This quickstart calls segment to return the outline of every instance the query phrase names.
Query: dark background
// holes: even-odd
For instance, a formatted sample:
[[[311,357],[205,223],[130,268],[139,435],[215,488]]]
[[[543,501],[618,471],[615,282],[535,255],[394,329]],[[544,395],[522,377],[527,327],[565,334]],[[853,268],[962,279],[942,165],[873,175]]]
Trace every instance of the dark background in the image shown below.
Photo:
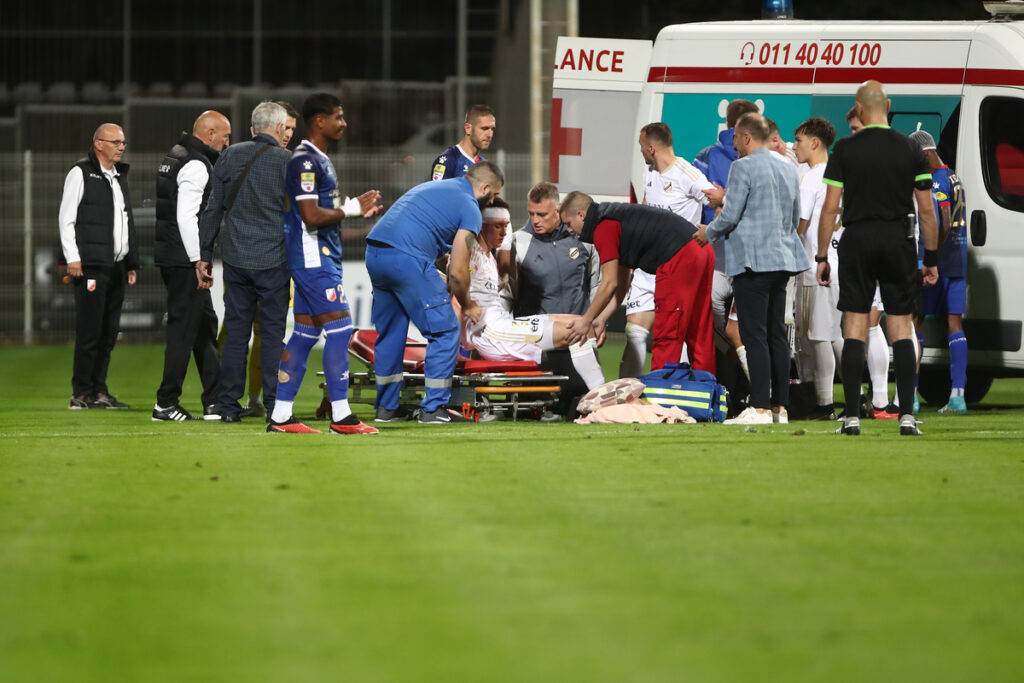
[[[391,0],[391,48],[386,59],[383,47],[384,2],[327,2],[292,4],[263,0],[260,14],[263,39],[262,80],[276,87],[288,83],[314,84],[327,81],[385,78],[388,65],[392,80],[439,81],[455,73],[456,1]],[[199,81],[212,88],[219,83],[251,83],[253,79],[252,50],[254,0],[131,0],[132,50],[131,79],[144,87],[156,82],[180,83]],[[122,37],[125,0],[78,0],[74,1],[4,0],[0,5],[0,80],[10,88],[25,80],[43,84],[59,81],[120,83],[123,74]],[[761,18],[761,3],[757,0],[719,0],[700,2],[581,0],[579,4],[580,35],[653,39],[661,27],[672,23]],[[855,2],[794,0],[796,19],[942,20],[987,19],[981,0],[938,2],[934,0],[862,0]],[[494,40],[486,34],[498,22],[511,32],[524,0],[491,0],[486,11],[470,13],[469,74],[490,76]]]

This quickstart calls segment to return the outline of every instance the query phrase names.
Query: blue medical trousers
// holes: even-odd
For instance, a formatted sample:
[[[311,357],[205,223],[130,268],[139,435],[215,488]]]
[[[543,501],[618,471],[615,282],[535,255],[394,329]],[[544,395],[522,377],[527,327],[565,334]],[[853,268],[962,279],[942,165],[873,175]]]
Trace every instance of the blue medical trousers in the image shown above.
[[[459,328],[445,284],[432,263],[418,259],[393,248],[367,245],[366,264],[373,288],[372,320],[378,333],[375,345],[375,368],[377,388],[376,407],[393,410],[399,407],[403,376],[402,364],[410,319],[427,341],[425,360],[425,396],[421,404],[424,412],[431,412],[448,404],[459,345]]]

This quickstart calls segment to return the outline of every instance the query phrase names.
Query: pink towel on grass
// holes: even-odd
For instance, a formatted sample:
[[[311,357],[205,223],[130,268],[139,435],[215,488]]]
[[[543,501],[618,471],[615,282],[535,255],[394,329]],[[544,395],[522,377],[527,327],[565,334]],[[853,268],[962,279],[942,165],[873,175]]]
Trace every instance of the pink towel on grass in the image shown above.
[[[609,423],[627,424],[632,423],[648,424],[667,423],[696,423],[696,420],[688,416],[686,412],[676,407],[666,407],[641,400],[632,400],[628,402],[604,407],[574,420],[578,424]]]

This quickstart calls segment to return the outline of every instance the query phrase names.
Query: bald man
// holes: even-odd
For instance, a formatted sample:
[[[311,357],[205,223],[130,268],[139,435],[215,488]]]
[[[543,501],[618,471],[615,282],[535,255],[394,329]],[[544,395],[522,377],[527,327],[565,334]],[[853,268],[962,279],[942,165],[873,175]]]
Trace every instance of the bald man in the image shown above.
[[[76,333],[72,384],[73,392],[68,409],[76,410],[93,408],[124,409],[129,408],[109,393],[106,380],[111,353],[117,339],[126,283],[134,285],[139,264],[137,243],[127,181],[128,165],[120,162],[127,145],[124,132],[118,124],[106,123],[96,129],[88,155],[73,166],[66,177],[59,213],[59,228],[63,258],[73,282],[76,311]]]
[[[191,413],[180,405],[179,400],[190,357],[194,357],[203,389],[200,406],[203,415],[218,420],[214,409],[219,371],[218,349],[216,344],[217,322],[210,293],[211,279],[195,265],[200,261],[199,218],[209,198],[211,170],[221,151],[230,143],[231,125],[224,115],[215,111],[206,111],[197,118],[190,133],[184,132],[162,161],[158,169],[156,185],[156,230],[154,256],[167,290],[167,319],[163,377],[159,387],[152,415],[153,421],[184,421],[193,419]]]
[[[856,92],[856,117],[865,124],[859,132],[837,142],[825,169],[826,196],[820,219],[816,278],[821,286],[831,285],[831,274],[826,253],[843,197],[843,223],[846,229],[838,247],[840,291],[838,307],[844,313],[842,371],[847,406],[844,421],[837,433],[857,436],[860,432],[859,411],[860,380],[864,369],[868,317],[877,283],[886,312],[888,333],[892,344],[899,403],[899,434],[910,436],[920,435],[913,413],[916,355],[913,342],[911,316],[922,279],[926,287],[937,280],[937,228],[931,193],[931,169],[919,146],[887,125],[890,102],[881,83],[867,80]],[[922,238],[924,242],[924,269],[919,273],[914,237],[914,198],[919,206]]]

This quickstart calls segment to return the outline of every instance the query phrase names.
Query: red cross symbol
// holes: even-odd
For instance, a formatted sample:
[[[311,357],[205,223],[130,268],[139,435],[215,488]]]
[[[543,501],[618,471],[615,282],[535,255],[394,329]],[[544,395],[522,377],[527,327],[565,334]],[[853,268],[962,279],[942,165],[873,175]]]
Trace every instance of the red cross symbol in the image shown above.
[[[552,98],[549,155],[550,174],[552,183],[559,183],[560,161],[560,156],[581,156],[582,146],[582,128],[565,128],[561,126],[563,98]]]

